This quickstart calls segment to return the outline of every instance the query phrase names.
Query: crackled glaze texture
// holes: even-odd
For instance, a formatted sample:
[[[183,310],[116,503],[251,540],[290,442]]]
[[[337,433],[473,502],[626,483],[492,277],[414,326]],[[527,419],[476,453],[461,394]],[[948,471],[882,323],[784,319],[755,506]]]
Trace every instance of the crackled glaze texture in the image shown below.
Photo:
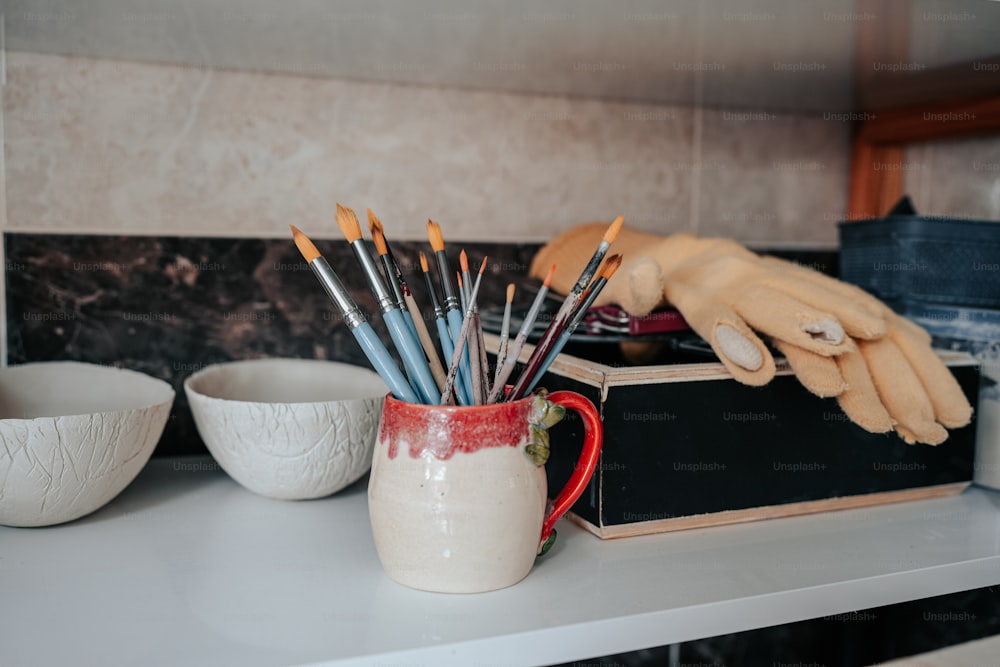
[[[173,391],[167,384],[135,372],[71,362],[53,362],[28,365],[0,370],[0,524],[19,526],[43,526],[67,522],[89,514],[112,500],[135,478],[149,458],[163,430],[173,399]]]
[[[297,359],[266,359],[215,365],[193,375],[184,385],[197,428],[213,457],[230,476],[252,492],[275,499],[300,500],[327,496],[346,487],[368,471],[383,399],[388,389],[375,372],[345,364]]]

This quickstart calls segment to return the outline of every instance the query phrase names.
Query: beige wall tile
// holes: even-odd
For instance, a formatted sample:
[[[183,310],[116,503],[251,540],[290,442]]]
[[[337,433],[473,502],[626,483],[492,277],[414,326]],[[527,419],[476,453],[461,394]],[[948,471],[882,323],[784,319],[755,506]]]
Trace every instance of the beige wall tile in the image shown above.
[[[624,215],[631,227],[665,233],[684,229],[756,243],[832,244],[846,201],[848,129],[844,123],[794,115],[731,112],[504,93],[477,92],[11,52],[4,100],[7,204],[5,229],[19,230],[155,234],[285,236],[290,222],[319,237],[339,235],[331,218],[335,203],[376,210],[394,239],[421,239],[428,217],[442,222],[450,239],[542,241],[576,223]]]
[[[335,201],[362,210],[372,206],[395,238],[423,238],[428,216],[442,223],[449,238],[540,241],[573,224],[625,215],[638,228],[667,231],[690,219],[691,110],[541,96],[462,91],[16,53],[11,53],[5,99],[8,211],[8,230],[282,236],[291,222],[320,237],[339,235],[332,220]]]
[[[847,200],[850,128],[847,123],[819,118],[763,112],[707,111],[703,111],[697,231],[702,234],[725,236],[756,245],[796,243],[826,246],[836,245],[836,222],[843,219]]]
[[[1000,137],[994,137],[916,144],[906,148],[904,162],[904,191],[910,195],[919,214],[949,216],[1000,221]]]

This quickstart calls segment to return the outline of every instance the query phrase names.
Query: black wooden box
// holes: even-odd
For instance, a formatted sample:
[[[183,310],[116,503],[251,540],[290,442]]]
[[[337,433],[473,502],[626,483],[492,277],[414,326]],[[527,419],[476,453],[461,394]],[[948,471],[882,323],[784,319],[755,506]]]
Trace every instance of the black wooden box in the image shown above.
[[[604,539],[848,508],[960,493],[974,477],[975,424],[951,432],[949,439],[939,446],[907,445],[896,434],[872,435],[848,421],[834,399],[821,399],[807,392],[781,360],[777,377],[765,387],[749,387],[736,382],[718,362],[629,367],[608,365],[562,354],[539,383],[548,390],[569,389],[585,395],[599,407],[606,428],[599,469],[568,516]],[[546,467],[552,493],[564,484],[576,463],[583,424],[573,414],[551,430],[551,456]],[[940,353],[975,406],[979,380],[976,360],[963,353]]]

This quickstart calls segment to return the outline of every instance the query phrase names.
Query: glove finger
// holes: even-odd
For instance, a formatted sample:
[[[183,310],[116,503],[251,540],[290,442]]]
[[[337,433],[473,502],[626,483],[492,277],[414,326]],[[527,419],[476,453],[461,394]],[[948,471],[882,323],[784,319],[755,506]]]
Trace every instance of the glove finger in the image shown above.
[[[914,341],[929,347],[932,345],[932,337],[924,328],[906,318],[893,313],[888,320],[891,326],[901,329],[905,334]]]
[[[883,303],[872,295],[858,287],[814,270],[774,257],[764,257],[764,262],[773,267],[791,274],[798,281],[805,282],[836,294],[844,300],[865,311],[874,317],[884,319],[891,310]]]
[[[930,399],[914,369],[896,343],[888,337],[874,341],[858,341],[858,347],[867,365],[881,400],[898,425],[897,430],[908,443],[920,442],[935,445],[947,439],[947,430],[935,420],[935,412]]]
[[[742,291],[735,300],[733,308],[749,326],[777,340],[781,340],[823,356],[831,356],[844,353],[847,339],[838,321],[831,314],[815,309],[780,291],[768,287],[757,285]]]
[[[735,379],[744,384],[755,386],[765,385],[773,379],[775,372],[775,364],[772,356],[764,343],[730,307],[721,302],[715,294],[678,280],[674,280],[665,286],[665,293],[669,301],[677,308],[694,331],[709,342],[718,357]]]
[[[817,396],[825,398],[838,396],[846,389],[847,385],[836,363],[833,358],[817,355],[780,340],[773,340],[774,344],[787,360],[793,371],[803,386]]]
[[[973,409],[957,381],[953,375],[925,340],[926,332],[897,315],[890,321],[889,338],[896,344],[919,379],[931,403],[936,421],[948,428],[958,428],[966,425],[971,421]],[[912,330],[917,329],[919,333]]]
[[[846,352],[833,358],[847,386],[837,397],[840,407],[855,424],[872,433],[886,433],[892,430],[895,424],[888,411],[881,401],[866,363],[859,350],[852,344]]]
[[[803,270],[800,275],[797,271],[794,275],[787,273],[782,276],[780,281],[776,278],[770,278],[764,283],[808,305],[830,312],[841,324],[848,335],[856,339],[872,339],[884,336],[886,332],[885,318],[874,314],[859,304],[857,300],[848,298],[820,283],[812,280],[807,271]]]

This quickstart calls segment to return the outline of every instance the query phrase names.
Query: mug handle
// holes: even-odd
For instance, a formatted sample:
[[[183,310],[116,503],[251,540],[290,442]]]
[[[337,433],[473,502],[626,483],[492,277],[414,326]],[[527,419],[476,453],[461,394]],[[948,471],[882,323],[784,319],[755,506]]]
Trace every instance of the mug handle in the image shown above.
[[[556,522],[579,498],[595,471],[603,440],[603,426],[600,416],[591,401],[576,392],[568,391],[555,391],[547,395],[546,399],[552,403],[574,410],[582,417],[584,428],[584,441],[581,453],[570,479],[555,498],[548,513],[543,522],[540,544],[544,545],[549,538]]]

